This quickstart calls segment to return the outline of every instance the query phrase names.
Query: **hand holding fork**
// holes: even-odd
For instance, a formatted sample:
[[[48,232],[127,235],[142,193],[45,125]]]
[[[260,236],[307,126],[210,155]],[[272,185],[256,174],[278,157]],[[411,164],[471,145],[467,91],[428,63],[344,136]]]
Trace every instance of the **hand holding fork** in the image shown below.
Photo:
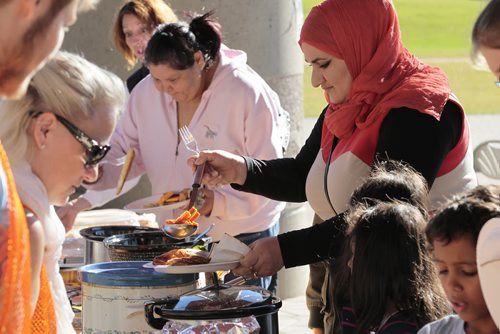
[[[208,162],[208,171],[205,176],[205,184],[216,187],[233,183],[242,185],[245,182],[247,174],[247,167],[243,157],[226,151],[216,150],[217,151],[203,152],[201,158],[204,162],[199,165],[194,165],[194,161],[190,159],[191,160],[190,164],[196,166],[195,179],[195,184],[197,179],[196,177],[199,171],[199,181],[201,182],[205,170],[205,166]],[[200,154],[196,141],[186,126],[179,129],[179,132],[184,143],[187,149],[198,155]],[[199,167],[203,167],[201,171]]]
[[[205,163],[197,166],[196,169],[192,189],[190,196],[190,200],[187,207],[188,209],[194,206],[201,183],[205,166]],[[184,144],[188,150],[198,155],[200,153],[197,142],[193,135],[191,133],[187,126],[184,126],[179,129],[179,133]]]

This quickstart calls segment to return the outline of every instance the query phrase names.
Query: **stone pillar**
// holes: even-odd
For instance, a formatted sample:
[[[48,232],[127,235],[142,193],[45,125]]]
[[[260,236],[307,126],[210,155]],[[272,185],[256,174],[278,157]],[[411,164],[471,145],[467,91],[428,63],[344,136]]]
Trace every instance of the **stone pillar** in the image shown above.
[[[286,155],[294,157],[304,142],[303,127],[303,57],[297,44],[298,34],[303,18],[302,0],[259,0],[255,1],[241,0],[171,0],[172,7],[181,19],[189,20],[183,13],[190,11],[201,13],[214,9],[216,18],[222,25],[224,42],[231,48],[241,49],[247,52],[249,64],[261,75],[278,94],[284,108],[289,111],[291,118],[291,129],[290,142]],[[116,73],[124,80],[127,76],[126,64],[122,57],[115,51],[111,41],[111,28],[116,12],[124,0],[102,0],[96,10],[81,15],[75,26],[71,28],[63,45],[63,49],[79,52],[88,59]],[[304,267],[280,271],[278,295],[283,298],[303,295],[307,280],[308,267]],[[281,221],[281,232],[310,226],[313,217],[304,204],[288,204]],[[147,184],[131,192],[138,197],[148,191]],[[130,198],[112,203],[116,207],[122,207]]]

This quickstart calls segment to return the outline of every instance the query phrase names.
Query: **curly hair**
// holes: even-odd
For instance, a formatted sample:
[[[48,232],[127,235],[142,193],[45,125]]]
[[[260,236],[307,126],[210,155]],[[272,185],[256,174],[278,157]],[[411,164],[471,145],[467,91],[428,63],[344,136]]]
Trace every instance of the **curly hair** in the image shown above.
[[[378,201],[382,201],[397,200],[409,203],[417,207],[426,218],[429,204],[428,188],[427,183],[423,176],[412,167],[402,162],[391,160],[376,162],[372,169],[370,175],[353,192],[350,199],[350,206],[355,206],[360,203],[364,203],[368,205],[374,204]]]

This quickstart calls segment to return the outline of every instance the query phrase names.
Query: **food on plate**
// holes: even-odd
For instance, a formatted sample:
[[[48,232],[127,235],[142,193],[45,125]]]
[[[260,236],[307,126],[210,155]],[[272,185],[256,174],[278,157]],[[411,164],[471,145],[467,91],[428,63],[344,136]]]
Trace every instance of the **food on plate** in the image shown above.
[[[158,200],[158,201],[144,205],[144,208],[151,208],[170,204],[184,201],[190,198],[189,197],[190,188],[187,188],[179,192],[177,192],[169,191],[162,194]]]
[[[131,148],[130,148],[127,153],[125,162],[122,168],[118,181],[116,189],[116,195],[120,194],[123,188],[125,182],[131,169],[132,163],[135,157],[135,151]]]
[[[208,252],[197,249],[186,249],[174,249],[167,252],[158,256],[153,259],[153,265],[169,265],[176,266],[189,265],[206,264],[210,262],[210,258]]]
[[[166,224],[182,224],[193,225],[198,226],[198,224],[195,220],[200,216],[200,214],[196,208],[192,206],[188,211],[184,211],[177,219],[168,219],[163,222]]]

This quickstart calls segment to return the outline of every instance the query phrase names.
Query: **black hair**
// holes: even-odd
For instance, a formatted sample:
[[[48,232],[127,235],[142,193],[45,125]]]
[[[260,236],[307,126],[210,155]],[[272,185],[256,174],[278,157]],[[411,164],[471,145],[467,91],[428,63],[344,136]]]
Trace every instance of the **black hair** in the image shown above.
[[[146,65],[167,65],[172,68],[178,70],[183,70],[192,67],[194,63],[194,54],[200,50],[205,60],[205,68],[208,68],[216,62],[222,41],[220,25],[209,17],[213,14],[213,11],[193,17],[190,24],[183,22],[179,22],[167,24],[163,24],[157,27],[150,40],[145,51],[145,61]]]
[[[490,219],[500,215],[500,186],[492,185],[487,186],[478,186],[457,196],[440,209],[429,222],[426,229],[426,235],[431,247],[434,241],[438,240],[447,244],[455,240],[464,236],[470,236],[474,246],[476,243],[482,226]]]
[[[410,166],[402,162],[391,160],[378,162],[373,166],[369,177],[353,191],[350,200],[350,206],[355,206],[361,203],[372,205],[379,201],[385,201],[396,200],[406,202],[415,206],[426,216],[428,207],[428,189],[427,184],[423,176]]]
[[[350,212],[348,233],[350,242],[343,255],[338,270],[343,272],[343,285],[336,285],[335,289],[344,289],[348,291],[348,296],[342,300],[345,304],[335,301],[335,312],[340,316],[343,306],[351,305],[356,318],[356,326],[355,333],[364,334],[378,327],[386,312],[388,306],[391,301],[397,310],[409,312],[415,316],[418,328],[445,315],[447,311],[447,302],[444,296],[428,249],[426,245],[425,230],[426,220],[418,208],[407,203],[399,202],[381,202],[372,206],[361,205]],[[354,241],[354,258],[352,256],[351,245]],[[348,265],[352,257],[352,273]]]
[[[427,217],[428,199],[428,189],[426,181],[421,174],[417,172],[410,166],[402,162],[391,160],[376,162],[373,166],[370,174],[359,186],[355,188],[350,198],[349,205],[351,208],[361,204],[370,205],[374,205],[380,202],[385,202],[394,200],[408,203],[418,208],[425,217]],[[329,253],[329,258],[333,260],[339,255],[343,248],[342,243],[336,243],[331,245]],[[337,223],[337,228],[345,234],[346,224],[345,219],[346,215],[343,214],[344,218]]]
[[[352,210],[359,210],[360,204],[365,208],[372,206],[380,205],[385,202],[392,202],[397,201],[406,203],[415,207],[425,219],[427,218],[428,198],[428,190],[427,183],[423,176],[410,166],[402,162],[391,160],[386,160],[375,163],[370,174],[353,192],[351,196],[349,205]],[[331,274],[331,286],[333,286],[333,290],[329,292],[331,300],[333,300],[333,309],[329,310],[334,313],[336,318],[334,326],[338,328],[340,324],[341,307],[351,304],[351,296],[349,290],[351,274],[347,264],[351,256],[351,251],[350,240],[348,235],[351,224],[352,215],[347,212],[344,223],[348,226],[344,227],[345,238],[342,245],[338,245],[335,249],[340,251],[342,255],[337,258],[333,257],[330,268]],[[445,299],[438,292],[437,298],[445,304]]]

